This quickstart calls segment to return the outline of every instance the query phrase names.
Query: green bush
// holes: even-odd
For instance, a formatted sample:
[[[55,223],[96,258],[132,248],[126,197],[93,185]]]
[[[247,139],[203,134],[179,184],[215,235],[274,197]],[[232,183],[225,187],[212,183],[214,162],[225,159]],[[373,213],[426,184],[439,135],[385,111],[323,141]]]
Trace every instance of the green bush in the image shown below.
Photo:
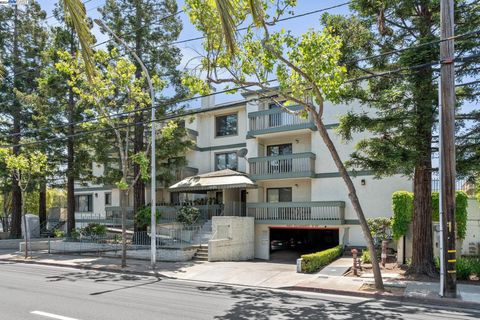
[[[362,251],[361,262],[364,264],[371,263],[371,258],[370,253],[368,249],[366,249]]]
[[[386,217],[378,217],[374,218],[368,218],[367,221],[372,237],[379,243],[384,240],[388,240],[392,238],[390,238],[391,223],[391,219]]]
[[[197,222],[200,216],[200,211],[198,208],[189,206],[183,206],[178,212],[176,221],[186,225],[191,225]]]
[[[105,236],[107,232],[106,226],[96,223],[89,223],[87,226],[81,229],[81,234],[85,236],[92,236],[96,237],[101,236]]]
[[[54,237],[58,238],[62,238],[65,237],[65,232],[61,230],[57,229],[55,229],[53,230],[54,236]]]
[[[336,259],[342,255],[343,251],[343,247],[341,245],[322,251],[315,253],[302,255],[302,272],[312,273],[317,271],[329,264]]]
[[[135,216],[135,220],[139,228],[146,228],[146,227],[151,225],[151,206],[145,206],[138,211],[137,212]],[[161,217],[161,213],[157,208],[156,215],[156,219],[157,223],[158,223]]]
[[[468,195],[463,191],[456,191],[456,200],[455,198],[456,205],[455,218],[456,222],[457,238],[461,239],[465,239],[466,233],[467,216],[468,200]],[[439,192],[432,192],[432,220],[438,222],[439,220]]]
[[[70,238],[74,240],[78,240],[80,238],[81,234],[79,229],[73,229],[70,233]]]
[[[469,280],[470,275],[476,274],[474,275],[480,276],[480,258],[476,257],[462,257],[457,259],[456,264],[456,273],[457,279],[462,280]],[[435,259],[435,265],[438,271],[440,268],[440,260],[437,256]]]

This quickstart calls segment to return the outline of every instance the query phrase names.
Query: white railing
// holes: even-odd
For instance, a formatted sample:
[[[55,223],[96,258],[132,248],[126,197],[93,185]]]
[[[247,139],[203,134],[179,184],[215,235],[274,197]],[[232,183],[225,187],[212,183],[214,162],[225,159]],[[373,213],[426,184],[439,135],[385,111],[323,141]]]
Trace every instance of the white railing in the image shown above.
[[[315,154],[310,152],[300,153],[287,155],[264,157],[251,158],[248,160],[250,165],[250,175],[253,177],[271,175],[297,173],[313,174],[315,171]]]
[[[269,203],[263,203],[247,204],[247,216],[253,217],[257,220],[313,220],[321,222],[322,221],[336,221],[339,223],[343,223],[344,219],[344,213],[345,203],[342,201],[320,201],[316,202],[291,202]]]

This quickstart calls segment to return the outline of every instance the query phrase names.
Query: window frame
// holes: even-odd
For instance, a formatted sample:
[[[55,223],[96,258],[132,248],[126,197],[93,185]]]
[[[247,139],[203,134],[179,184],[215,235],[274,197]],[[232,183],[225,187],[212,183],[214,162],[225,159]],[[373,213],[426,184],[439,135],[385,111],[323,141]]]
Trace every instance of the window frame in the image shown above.
[[[105,200],[104,202],[105,206],[112,206],[112,192],[105,192],[104,195],[104,200]],[[108,204],[107,201],[107,196],[109,196],[109,200],[110,200]]]
[[[94,212],[93,199],[93,193],[88,193],[90,194],[80,194],[74,195],[75,199],[75,208],[74,212],[81,213],[92,213]],[[79,211],[78,201],[78,197],[88,197],[89,201],[89,204],[87,204],[87,211]]]
[[[220,138],[229,137],[238,136],[239,126],[239,117],[238,112],[233,112],[235,113],[231,113],[219,115],[215,115],[214,120],[214,126],[215,132],[214,137],[216,138]],[[217,119],[220,118],[224,117],[228,117],[229,116],[235,116],[236,118],[236,122],[235,133],[224,135],[218,135],[218,124]]]
[[[224,152],[218,152],[214,153],[214,171],[216,171],[228,169],[236,171],[238,171],[239,164],[238,160],[238,156],[237,151],[228,151]],[[226,168],[222,169],[219,169],[218,166],[217,157],[220,155],[226,155],[226,160],[225,165],[226,163]],[[228,168],[228,154],[235,154],[235,156],[236,168],[234,169]]]
[[[291,187],[275,187],[273,188],[266,188],[266,196],[265,194],[266,202],[269,203],[278,203],[289,202],[293,202],[293,188]],[[282,189],[289,189],[290,191],[290,201],[280,201],[280,190]],[[278,190],[278,202],[270,202],[269,195],[269,190]]]

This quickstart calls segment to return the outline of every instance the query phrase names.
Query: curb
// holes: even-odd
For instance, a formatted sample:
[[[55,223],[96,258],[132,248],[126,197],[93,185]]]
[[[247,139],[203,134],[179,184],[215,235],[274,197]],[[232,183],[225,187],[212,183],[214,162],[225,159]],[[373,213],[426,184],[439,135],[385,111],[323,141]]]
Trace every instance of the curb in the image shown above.
[[[439,306],[458,309],[469,309],[480,310],[480,303],[478,303],[449,298],[440,298],[416,297],[402,296],[373,292],[365,292],[351,291],[332,289],[319,288],[300,286],[294,286],[290,287],[285,287],[281,289],[296,291],[312,292],[329,294],[358,297],[387,300],[396,302],[414,304],[421,304],[429,306]]]
[[[259,285],[258,289],[273,290],[299,291],[319,293],[346,296],[385,300],[400,303],[405,303],[417,305],[434,306],[438,306],[461,310],[466,309],[480,310],[480,303],[471,302],[448,298],[411,297],[394,295],[385,293],[352,291],[300,286],[294,286],[277,288],[261,287]],[[17,263],[31,264],[87,270],[107,272],[121,274],[125,274],[147,276],[173,280],[214,283],[228,285],[234,284],[204,281],[191,279],[184,279],[167,276],[163,274],[155,272],[128,270],[120,270],[107,267],[95,267],[80,265],[67,265],[59,263],[46,262],[9,258],[5,259],[0,259],[0,261],[14,262]],[[235,284],[234,286],[244,286]]]
[[[51,262],[44,262],[31,260],[15,259],[0,259],[0,261],[14,262],[16,263],[31,264],[49,266],[68,268],[78,269],[83,270],[98,271],[122,274],[148,276],[167,279],[178,279],[176,278],[167,276],[163,274],[152,271],[153,272],[143,271],[128,270],[126,269],[122,270],[114,269],[107,267],[96,267],[80,265],[67,265],[59,263]]]

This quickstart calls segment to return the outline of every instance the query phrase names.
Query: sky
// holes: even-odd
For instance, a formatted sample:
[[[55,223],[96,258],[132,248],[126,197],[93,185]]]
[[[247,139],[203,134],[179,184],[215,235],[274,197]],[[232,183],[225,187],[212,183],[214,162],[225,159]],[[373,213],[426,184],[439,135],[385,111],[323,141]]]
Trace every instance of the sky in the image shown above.
[[[282,22],[280,26],[287,30],[291,30],[293,34],[299,35],[311,28],[319,28],[319,19],[324,12],[320,12],[300,18]],[[345,3],[348,1],[342,0],[325,0],[321,1],[315,0],[297,0],[297,6],[294,11],[296,15]],[[199,54],[195,53],[201,51],[201,40],[197,40],[178,45],[183,56],[180,68],[183,68],[187,62]],[[201,36],[201,35],[190,22],[187,15],[182,12],[179,16],[183,23],[183,29],[178,40],[190,39]],[[92,18],[101,18],[97,10],[105,3],[105,0],[82,0],[85,4],[88,16]],[[47,13],[47,17],[51,17],[53,8],[58,1],[46,0],[37,0]],[[216,103],[222,103],[241,99],[240,94],[232,95],[223,94],[215,97]],[[93,32],[98,42],[102,42],[110,38],[100,32],[99,28],[95,26]],[[348,5],[327,11],[333,14],[348,14]],[[47,20],[47,25],[54,26],[57,22],[53,16]],[[180,10],[184,5],[184,0],[177,1]],[[190,69],[193,66],[191,61],[189,65]]]

